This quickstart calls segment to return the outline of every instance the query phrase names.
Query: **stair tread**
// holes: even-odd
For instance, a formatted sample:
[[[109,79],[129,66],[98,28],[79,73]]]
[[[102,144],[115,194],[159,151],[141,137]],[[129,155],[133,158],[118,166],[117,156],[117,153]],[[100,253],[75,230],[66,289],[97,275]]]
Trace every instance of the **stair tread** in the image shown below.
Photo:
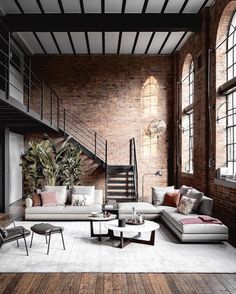
[[[129,178],[133,177],[133,174],[127,175],[123,174],[121,175],[115,174],[108,174],[108,178]]]
[[[134,185],[130,186],[129,184],[129,186],[125,185],[121,186],[114,186],[108,185],[107,188],[107,190],[130,190],[134,188]]]
[[[120,180],[116,180],[108,179],[108,184],[121,184],[125,183],[125,184],[129,183],[127,184],[132,183],[134,183],[133,178],[131,181],[130,179],[126,180],[127,179]]]
[[[110,196],[122,196],[133,195],[136,193],[132,192],[113,192],[107,191],[107,195]]]

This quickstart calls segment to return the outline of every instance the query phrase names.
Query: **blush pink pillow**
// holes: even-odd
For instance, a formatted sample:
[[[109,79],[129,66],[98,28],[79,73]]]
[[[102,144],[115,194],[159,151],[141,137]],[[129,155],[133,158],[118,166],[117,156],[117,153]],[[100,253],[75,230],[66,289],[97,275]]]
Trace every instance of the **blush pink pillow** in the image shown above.
[[[58,197],[57,192],[41,192],[42,206],[46,207],[51,206],[56,206],[60,205],[59,200],[58,202]]]

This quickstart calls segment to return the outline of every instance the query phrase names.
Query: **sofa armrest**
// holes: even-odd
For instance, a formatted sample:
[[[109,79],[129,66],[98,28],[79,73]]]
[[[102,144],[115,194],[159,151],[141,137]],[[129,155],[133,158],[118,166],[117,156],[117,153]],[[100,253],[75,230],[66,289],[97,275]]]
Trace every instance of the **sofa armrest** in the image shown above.
[[[204,195],[201,201],[198,209],[198,213],[201,214],[211,216],[212,212],[213,203],[213,199],[205,196]]]
[[[103,204],[103,190],[95,190],[95,195],[94,193],[95,199],[95,201],[93,201],[97,204]]]
[[[33,202],[31,198],[26,198],[25,202],[26,206],[26,208],[29,208],[33,206]]]

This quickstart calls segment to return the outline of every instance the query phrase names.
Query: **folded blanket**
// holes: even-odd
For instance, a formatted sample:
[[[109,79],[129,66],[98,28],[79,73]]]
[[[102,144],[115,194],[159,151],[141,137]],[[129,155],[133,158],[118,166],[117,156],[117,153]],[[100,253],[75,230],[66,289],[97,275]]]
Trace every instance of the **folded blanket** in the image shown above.
[[[222,225],[222,222],[221,221],[217,219],[213,219],[213,217],[211,221],[207,220],[209,221],[205,221],[201,218],[199,217],[195,217],[193,218],[185,218],[180,220],[179,222],[184,225],[187,224],[218,224]]]
[[[210,216],[202,215],[201,215],[197,217],[199,218],[205,222],[212,222],[217,221],[219,220]]]

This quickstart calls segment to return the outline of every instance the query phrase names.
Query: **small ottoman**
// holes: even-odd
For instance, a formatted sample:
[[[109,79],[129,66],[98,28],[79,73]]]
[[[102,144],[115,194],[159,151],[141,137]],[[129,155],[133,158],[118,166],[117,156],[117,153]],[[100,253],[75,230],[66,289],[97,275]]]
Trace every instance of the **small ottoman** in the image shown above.
[[[32,247],[33,237],[34,233],[41,235],[44,235],[46,239],[46,245],[48,242],[47,255],[49,254],[49,253],[51,237],[52,234],[60,233],[61,235],[64,251],[65,249],[65,245],[63,236],[63,232],[64,228],[59,226],[55,226],[51,224],[47,223],[39,223],[41,224],[36,224],[31,227],[32,235],[31,240],[30,247]],[[47,236],[49,236],[49,239],[47,243],[47,240]]]

